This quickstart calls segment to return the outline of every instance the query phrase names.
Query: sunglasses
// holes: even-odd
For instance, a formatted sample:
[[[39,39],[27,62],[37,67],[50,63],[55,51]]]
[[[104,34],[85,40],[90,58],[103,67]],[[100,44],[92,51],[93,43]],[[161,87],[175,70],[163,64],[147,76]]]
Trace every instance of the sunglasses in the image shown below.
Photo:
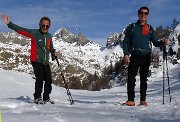
[[[146,12],[139,12],[140,15],[144,15],[142,14],[147,15],[150,13]]]
[[[51,26],[47,25],[44,25],[44,24],[40,27],[44,28],[48,28],[47,29]]]

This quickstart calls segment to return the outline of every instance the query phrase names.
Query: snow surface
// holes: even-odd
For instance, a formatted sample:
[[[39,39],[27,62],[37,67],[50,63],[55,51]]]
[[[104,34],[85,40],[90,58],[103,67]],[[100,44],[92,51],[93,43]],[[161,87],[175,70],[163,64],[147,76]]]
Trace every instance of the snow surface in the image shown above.
[[[116,87],[110,89],[106,89],[99,91],[95,91],[77,90],[69,89],[75,102],[75,105],[70,105],[66,93],[66,89],[53,85],[53,89],[51,95],[51,99],[55,101],[54,105],[49,104],[43,105],[37,105],[33,103],[34,84],[34,80],[31,75],[25,73],[21,73],[13,71],[7,71],[0,68],[0,104],[2,116],[2,122],[167,122],[171,121],[176,122],[180,122],[180,82],[179,83],[180,75],[180,65],[173,65],[169,64],[168,71],[170,79],[170,87],[172,99],[171,104],[169,101],[168,87],[167,83],[167,79],[165,79],[165,105],[162,104],[163,100],[162,94],[163,74],[161,69],[158,71],[153,76],[149,78],[148,84],[147,99],[149,106],[146,107],[142,106],[138,106],[139,102],[139,78],[137,75],[136,88],[136,106],[131,107],[127,106],[122,106],[118,103],[121,103],[127,101],[126,86]]]

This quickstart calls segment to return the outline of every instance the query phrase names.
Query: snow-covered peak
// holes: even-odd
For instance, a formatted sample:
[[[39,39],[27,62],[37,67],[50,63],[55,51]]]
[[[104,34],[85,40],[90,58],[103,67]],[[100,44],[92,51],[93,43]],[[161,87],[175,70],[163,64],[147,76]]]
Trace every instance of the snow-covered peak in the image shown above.
[[[61,28],[55,32],[56,33],[52,36],[63,35],[73,35],[71,32],[66,29],[66,28],[63,27]]]
[[[171,44],[168,46],[172,47],[172,48],[174,52],[178,52],[179,47],[180,49],[178,38],[180,35],[180,23],[179,23],[174,30],[170,33],[169,38],[171,40]]]
[[[170,39],[177,38],[179,36],[180,32],[180,23],[179,23],[174,30],[170,33],[169,37]]]
[[[84,45],[88,43],[89,42],[90,42],[89,38],[88,40],[87,37],[82,33],[81,32],[76,35],[75,35],[65,28],[60,28],[62,29],[57,30],[53,36],[54,40],[64,41],[72,44],[73,43],[77,45]]]

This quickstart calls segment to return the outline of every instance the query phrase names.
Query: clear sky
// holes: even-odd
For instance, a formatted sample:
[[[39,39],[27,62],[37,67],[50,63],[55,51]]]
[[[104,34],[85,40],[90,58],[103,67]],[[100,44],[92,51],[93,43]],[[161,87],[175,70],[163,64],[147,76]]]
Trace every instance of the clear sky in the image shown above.
[[[180,0],[0,0],[0,14],[7,14],[14,23],[27,28],[38,28],[39,19],[43,16],[47,16],[51,18],[52,23],[49,31],[53,36],[54,32],[62,27],[66,28],[70,31],[75,34],[82,32],[89,39],[103,46],[107,45],[106,44],[106,40],[110,32],[114,33],[115,32],[121,32],[129,23],[137,21],[137,11],[141,6],[145,6],[149,7],[150,11],[148,22],[150,24],[155,28],[160,25],[164,27],[171,25],[173,19],[175,18],[180,22]],[[0,32],[10,31],[1,20],[0,23]]]

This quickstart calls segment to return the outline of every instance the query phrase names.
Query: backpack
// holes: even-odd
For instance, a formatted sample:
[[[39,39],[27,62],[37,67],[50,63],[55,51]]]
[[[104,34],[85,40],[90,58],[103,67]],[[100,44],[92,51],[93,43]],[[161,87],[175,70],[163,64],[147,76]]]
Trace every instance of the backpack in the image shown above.
[[[130,38],[130,43],[129,41],[128,48],[129,52],[132,52],[134,50],[133,47],[132,37],[134,28],[136,24],[137,23],[132,23],[128,26],[130,26],[130,30],[129,34]],[[150,34],[152,34],[152,29],[151,31],[152,27],[152,26],[148,24],[147,24],[149,29],[150,29],[149,35]],[[150,39],[150,49],[152,49],[152,42]]]

